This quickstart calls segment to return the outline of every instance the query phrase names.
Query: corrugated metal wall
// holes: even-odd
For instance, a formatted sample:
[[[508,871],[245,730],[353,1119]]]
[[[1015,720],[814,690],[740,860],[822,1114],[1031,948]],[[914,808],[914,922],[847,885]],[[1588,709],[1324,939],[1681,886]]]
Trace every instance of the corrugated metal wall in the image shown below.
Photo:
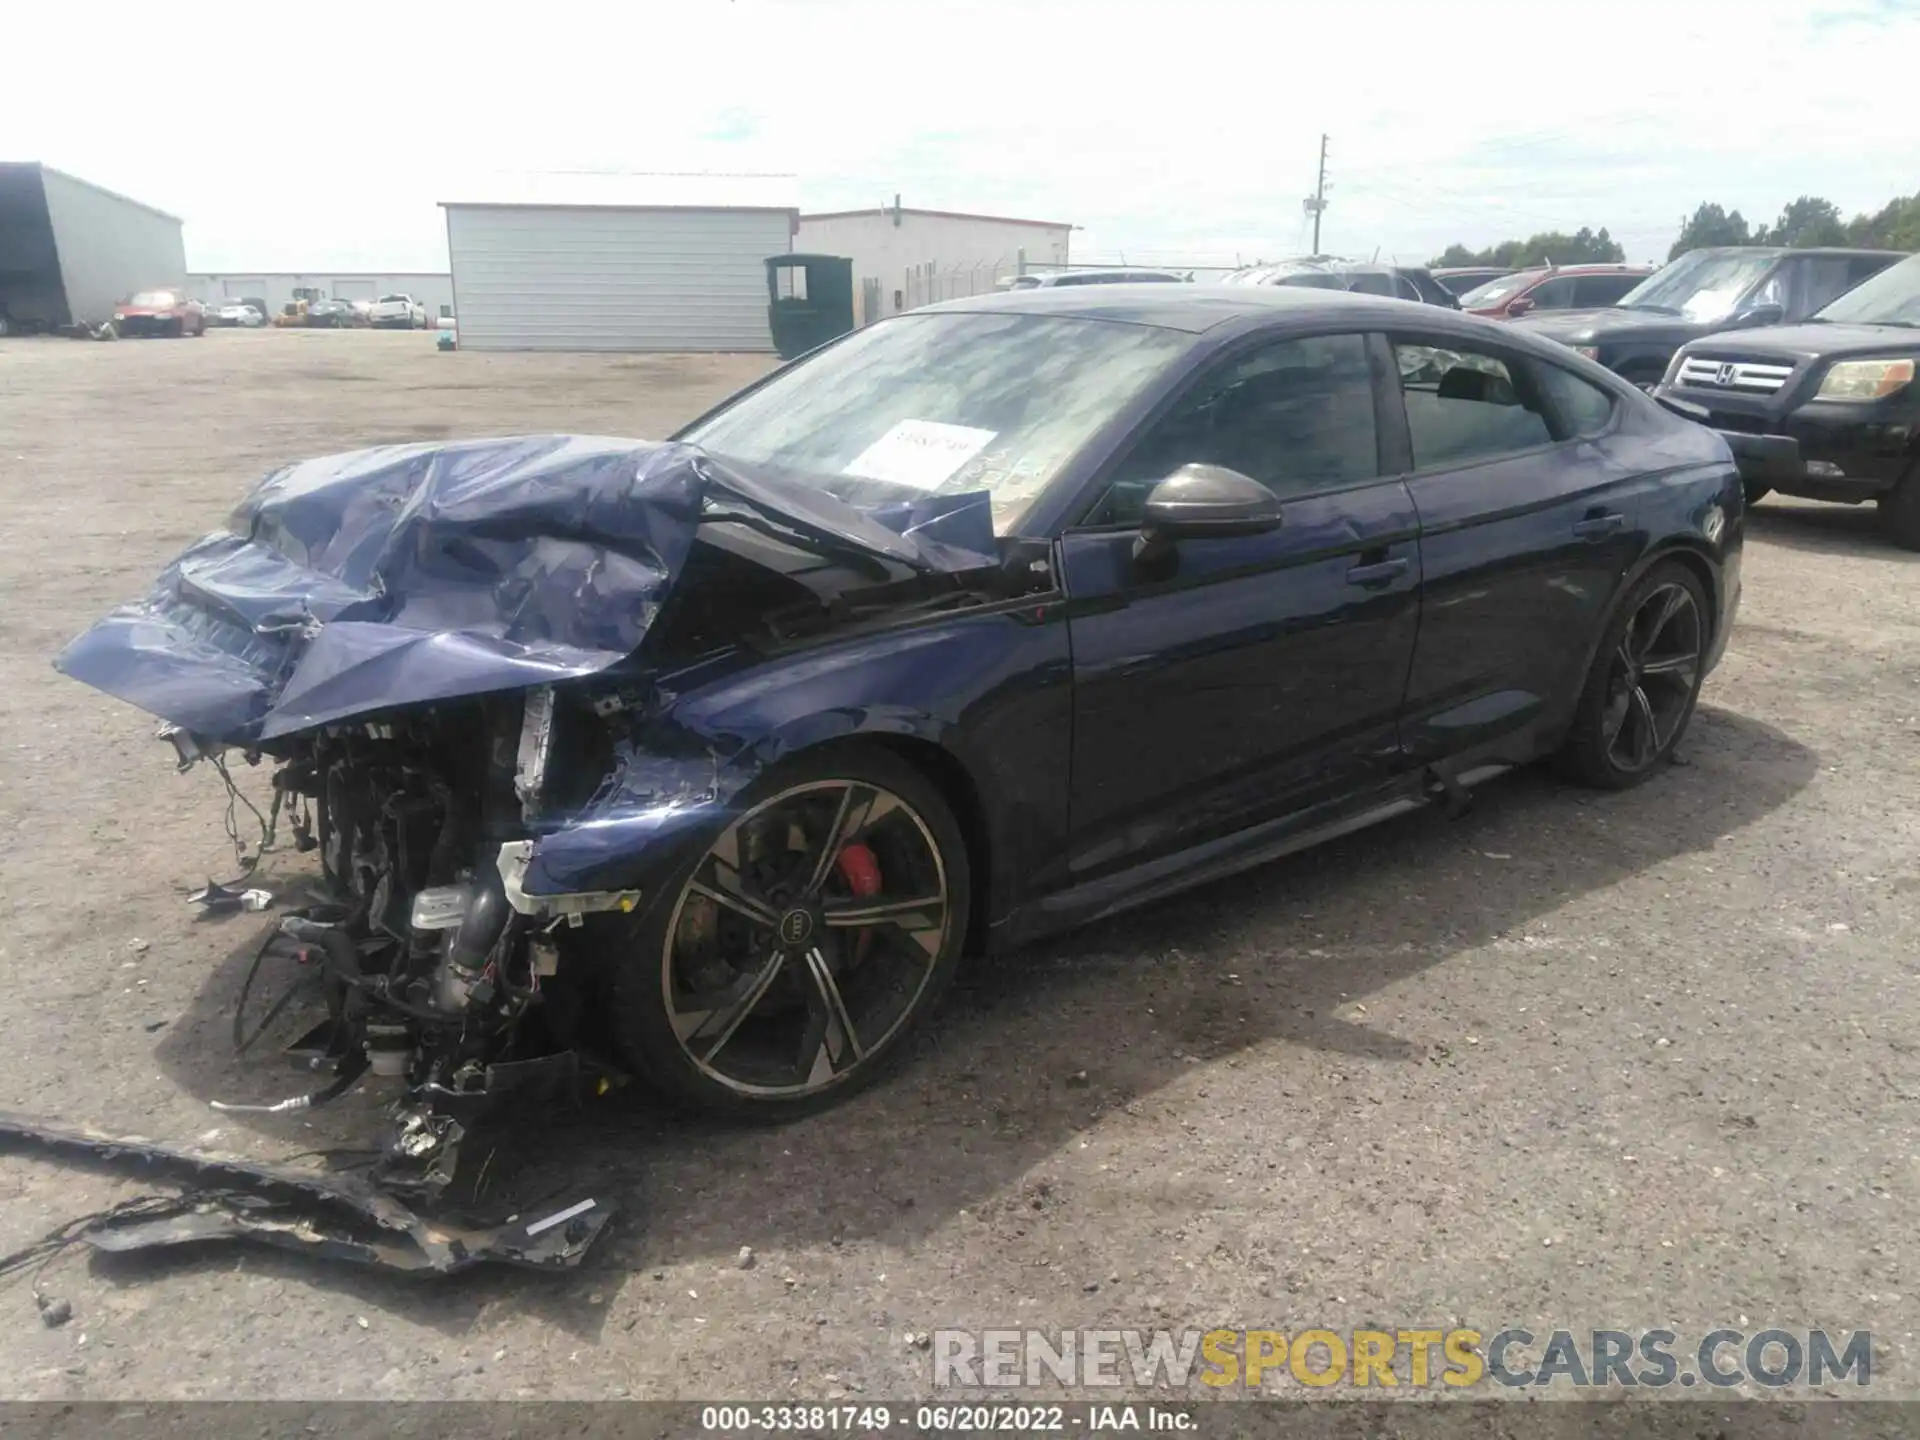
[[[41,167],[46,203],[66,290],[67,307],[73,321],[98,323],[111,318],[116,305],[140,289],[182,285],[185,279],[185,257],[181,221],[50,168]]]
[[[748,209],[620,209],[469,206],[448,204],[446,213],[461,349],[750,352],[772,350],[763,260],[791,249],[792,211]]]

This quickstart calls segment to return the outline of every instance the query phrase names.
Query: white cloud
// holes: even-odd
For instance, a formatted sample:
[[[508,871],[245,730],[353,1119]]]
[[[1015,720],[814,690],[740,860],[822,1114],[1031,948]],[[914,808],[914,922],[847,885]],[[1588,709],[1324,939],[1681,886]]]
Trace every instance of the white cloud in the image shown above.
[[[1540,229],[1607,225],[1637,259],[1662,256],[1681,215],[1706,198],[1766,219],[1800,192],[1824,194],[1852,213],[1914,188],[1910,62],[1920,51],[1920,7],[1862,3],[1810,14],[1788,0],[1516,9],[1483,1],[1306,8],[1193,0],[874,3],[870,0],[658,0],[635,7],[347,4],[322,8],[189,3],[102,20],[99,8],[31,6],[9,18],[9,53],[67,59],[10,67],[0,117],[12,158],[43,160],[187,216],[189,255],[196,267],[426,267],[445,263],[439,200],[457,178],[485,170],[728,170],[794,173],[810,207],[881,203],[900,191],[910,203],[1077,221],[1076,253],[1197,261],[1298,251],[1320,131],[1332,134],[1327,249],[1424,257],[1455,238],[1479,244]],[[164,31],[165,75],[126,83],[143,35]]]

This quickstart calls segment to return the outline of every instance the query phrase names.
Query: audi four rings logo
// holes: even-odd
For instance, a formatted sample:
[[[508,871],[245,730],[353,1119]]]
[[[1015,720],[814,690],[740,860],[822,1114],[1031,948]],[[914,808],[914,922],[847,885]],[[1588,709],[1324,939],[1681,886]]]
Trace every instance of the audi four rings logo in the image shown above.
[[[802,944],[810,937],[813,927],[812,916],[805,910],[796,909],[788,912],[780,919],[779,930],[781,938],[787,945],[794,946]]]
[[[1736,373],[1736,365],[1729,363],[1724,363],[1719,366],[1716,376],[1717,383],[1724,386],[1732,384]]]

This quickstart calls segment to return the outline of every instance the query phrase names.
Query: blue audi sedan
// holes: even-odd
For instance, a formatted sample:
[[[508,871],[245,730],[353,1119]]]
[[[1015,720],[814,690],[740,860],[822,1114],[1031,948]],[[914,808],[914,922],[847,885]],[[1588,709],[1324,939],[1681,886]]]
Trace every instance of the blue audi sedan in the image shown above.
[[[833,1100],[874,1074],[927,1017],[965,956],[1094,919],[1432,802],[1456,805],[1501,770],[1546,759],[1600,788],[1639,783],[1670,757],[1726,644],[1740,594],[1742,486],[1725,442],[1569,349],[1438,307],[1288,287],[1123,285],[1034,290],[932,306],[864,328],[772,373],[662,443],[567,435],[391,447],[296,463],[265,477],[235,515],[60,656],[65,672],[159,715],[180,762],[272,761],[270,842],[294,834],[330,899],[281,922],[325,967],[330,1027],[315,1041],[340,1090],[368,1072],[398,1086],[416,1168],[505,1088],[539,1072],[617,1066],[697,1108],[774,1116]]]

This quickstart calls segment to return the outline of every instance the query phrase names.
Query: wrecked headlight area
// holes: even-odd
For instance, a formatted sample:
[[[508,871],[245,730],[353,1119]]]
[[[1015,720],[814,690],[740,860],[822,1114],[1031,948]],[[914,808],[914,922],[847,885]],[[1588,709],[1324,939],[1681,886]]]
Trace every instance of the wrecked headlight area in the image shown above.
[[[603,976],[679,842],[723,820],[736,796],[781,753],[780,716],[727,715],[725,727],[686,714],[680,694],[794,644],[1000,597],[1007,587],[985,495],[924,496],[861,510],[818,491],[733,472],[692,446],[552,436],[372,450],[293,465],[263,480],[223,531],[189,547],[142,600],[116,611],[73,642],[56,662],[64,673],[158,715],[182,770],[209,761],[230,786],[234,758],[272,774],[261,851],[286,839],[318,861],[316,901],[281,915],[262,948],[292,953],[324,1003],[325,1017],[290,1047],[308,1085],[280,1100],[218,1107],[279,1114],[326,1103],[366,1080],[395,1087],[391,1129],[370,1181],[383,1234],[439,1203],[457,1173],[463,1142],[505,1096],[559,1097],[613,1078],[594,1020]],[[132,1232],[147,1237],[269,1236],[218,1206]],[[602,1202],[566,1244],[531,1246],[535,1264],[573,1263],[606,1215]],[[472,1231],[459,1253],[529,1262],[528,1246]],[[233,888],[210,886],[203,899],[234,904]],[[272,1176],[276,1205],[301,1195]],[[385,1263],[377,1246],[353,1256]]]

